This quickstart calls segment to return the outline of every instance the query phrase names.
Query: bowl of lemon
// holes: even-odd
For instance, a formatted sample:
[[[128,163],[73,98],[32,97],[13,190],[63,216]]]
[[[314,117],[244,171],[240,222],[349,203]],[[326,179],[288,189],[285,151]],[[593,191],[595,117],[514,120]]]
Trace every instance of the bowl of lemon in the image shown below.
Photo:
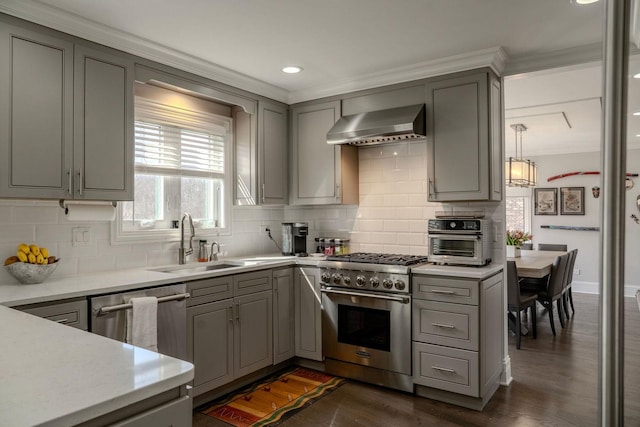
[[[47,249],[34,244],[29,245],[22,243],[18,247],[15,255],[10,257],[5,260],[4,265],[8,272],[22,284],[36,284],[44,282],[56,269],[58,265],[59,258],[50,255]]]

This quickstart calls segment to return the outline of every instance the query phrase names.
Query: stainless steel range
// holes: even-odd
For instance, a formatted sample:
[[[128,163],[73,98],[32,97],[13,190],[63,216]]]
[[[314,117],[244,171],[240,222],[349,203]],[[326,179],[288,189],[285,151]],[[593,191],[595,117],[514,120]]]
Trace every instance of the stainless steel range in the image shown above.
[[[390,254],[355,253],[332,256],[320,263],[323,316],[323,349],[326,372],[406,391],[413,392],[411,357],[411,301],[410,266],[427,262],[428,257]]]

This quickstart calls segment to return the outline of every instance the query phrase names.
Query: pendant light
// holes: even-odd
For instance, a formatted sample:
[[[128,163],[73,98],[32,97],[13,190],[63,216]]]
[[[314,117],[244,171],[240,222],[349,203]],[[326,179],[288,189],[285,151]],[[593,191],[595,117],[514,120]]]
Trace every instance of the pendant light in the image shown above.
[[[512,187],[531,187],[536,186],[537,176],[537,168],[534,162],[531,161],[518,156],[518,134],[520,137],[520,156],[522,156],[522,133],[528,129],[524,124],[514,124],[510,126],[515,131],[515,142],[516,148],[515,157],[510,157],[505,163],[505,177],[506,185]]]

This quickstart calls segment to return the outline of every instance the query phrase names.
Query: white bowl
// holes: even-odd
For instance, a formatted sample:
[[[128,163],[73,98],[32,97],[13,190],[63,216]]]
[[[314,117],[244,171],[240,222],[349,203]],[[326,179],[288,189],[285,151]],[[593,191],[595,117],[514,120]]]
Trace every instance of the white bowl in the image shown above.
[[[45,265],[16,262],[6,266],[7,271],[22,284],[37,284],[41,283],[49,277],[56,269],[58,265],[59,259],[54,263]]]

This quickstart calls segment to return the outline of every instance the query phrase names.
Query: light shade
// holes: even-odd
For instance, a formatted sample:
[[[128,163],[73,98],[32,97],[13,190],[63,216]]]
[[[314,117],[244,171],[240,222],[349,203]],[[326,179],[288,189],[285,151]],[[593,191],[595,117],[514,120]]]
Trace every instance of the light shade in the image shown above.
[[[303,68],[299,66],[292,65],[290,66],[286,66],[282,68],[282,71],[289,74],[293,74],[301,72],[303,69]]]
[[[536,186],[537,182],[537,167],[534,162],[529,160],[510,157],[505,163],[505,180],[507,186],[527,187]]]

